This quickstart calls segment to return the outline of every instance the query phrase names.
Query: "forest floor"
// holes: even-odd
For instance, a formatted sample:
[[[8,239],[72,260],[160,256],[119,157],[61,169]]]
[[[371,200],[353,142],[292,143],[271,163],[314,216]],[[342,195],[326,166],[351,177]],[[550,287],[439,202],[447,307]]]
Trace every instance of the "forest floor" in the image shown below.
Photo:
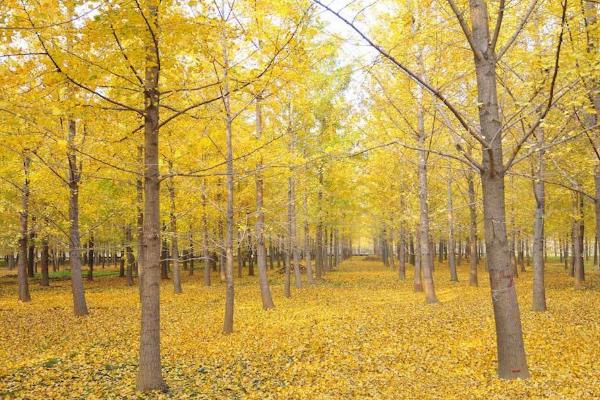
[[[399,282],[395,273],[379,264],[356,257],[342,264],[340,270],[328,273],[325,280],[314,287],[293,290],[290,300],[283,297],[282,275],[271,271],[275,310],[262,311],[256,277],[246,277],[236,281],[235,334],[221,335],[225,286],[213,275],[216,284],[209,288],[201,286],[201,273],[184,279],[184,294],[174,296],[170,280],[162,283],[162,336],[163,372],[171,392],[147,397],[134,393],[139,327],[138,287],[126,287],[123,278],[105,276],[85,285],[90,315],[84,318],[73,317],[69,280],[53,280],[49,289],[31,281],[33,302],[23,305],[16,300],[15,278],[3,270],[0,279],[0,398],[56,399],[187,398],[214,399],[516,399],[600,399],[598,367],[600,360],[600,281],[595,270],[588,268],[587,289],[576,291],[560,265],[550,265],[547,274],[548,313],[531,312],[531,271],[521,273],[517,281],[531,379],[524,381],[501,381],[495,377],[495,333],[487,274],[480,269],[480,288],[468,287],[467,266],[459,268],[460,283],[449,283],[447,267],[436,267],[436,287],[440,304],[426,305],[423,293],[413,293],[410,269],[407,281]]]

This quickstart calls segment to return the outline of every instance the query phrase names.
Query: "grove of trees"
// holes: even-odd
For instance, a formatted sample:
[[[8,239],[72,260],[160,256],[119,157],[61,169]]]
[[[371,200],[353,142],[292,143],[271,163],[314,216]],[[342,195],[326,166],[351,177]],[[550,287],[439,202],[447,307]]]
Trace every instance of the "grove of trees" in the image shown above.
[[[161,358],[161,287],[185,296],[187,281],[205,286],[222,285],[222,334],[237,333],[236,284],[255,275],[260,294],[255,307],[277,311],[278,301],[316,290],[351,257],[367,254],[391,269],[389,280],[410,280],[410,289],[432,307],[446,307],[435,288],[441,267],[457,293],[488,281],[497,350],[497,377],[506,380],[531,377],[521,316],[523,312],[551,313],[553,298],[546,291],[547,264],[560,264],[575,290],[590,289],[589,276],[598,274],[600,225],[600,3],[594,0],[382,0],[377,2],[329,0],[5,0],[0,2],[0,247],[10,296],[22,303],[39,303],[33,286],[52,287],[56,279],[69,279],[73,313],[84,320],[96,318],[86,288],[114,273],[121,285],[139,288],[139,337],[128,339],[138,348],[137,391],[168,390]],[[531,311],[520,308],[516,289],[520,274],[532,274]],[[282,276],[282,292],[273,282]]]

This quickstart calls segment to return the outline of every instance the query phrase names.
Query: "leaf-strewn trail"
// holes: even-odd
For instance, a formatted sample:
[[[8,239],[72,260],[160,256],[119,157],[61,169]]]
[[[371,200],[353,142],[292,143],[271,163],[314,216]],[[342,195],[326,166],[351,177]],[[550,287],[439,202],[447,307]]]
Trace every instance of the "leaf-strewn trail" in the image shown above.
[[[272,272],[272,287],[276,308],[265,313],[261,308],[258,284],[254,277],[245,277],[236,288],[236,329],[232,335],[221,335],[224,285],[201,287],[200,276],[185,277],[186,293],[173,295],[169,280],[162,283],[162,345],[165,378],[170,387],[169,393],[146,395],[135,392],[139,327],[138,290],[116,277],[101,277],[86,287],[91,315],[87,319],[72,316],[69,281],[53,281],[49,289],[31,285],[37,302],[22,304],[14,297],[15,280],[3,275],[0,284],[0,397],[39,399],[77,398],[94,399],[146,398],[267,399],[405,399],[501,399],[542,398],[591,399],[600,397],[597,364],[600,347],[600,280],[590,272],[585,292],[573,290],[571,280],[560,265],[550,265],[547,274],[548,313],[531,313],[531,272],[521,273],[517,281],[525,339],[532,376],[531,380],[503,381],[496,378],[494,323],[486,274],[481,270],[481,287],[473,288],[466,283],[467,266],[459,267],[459,283],[450,283],[446,265],[436,265],[435,277],[440,305],[426,305],[421,294],[413,293],[411,280],[399,282],[395,273],[380,263],[353,257],[315,286],[294,291],[292,299],[283,298],[282,275]]]

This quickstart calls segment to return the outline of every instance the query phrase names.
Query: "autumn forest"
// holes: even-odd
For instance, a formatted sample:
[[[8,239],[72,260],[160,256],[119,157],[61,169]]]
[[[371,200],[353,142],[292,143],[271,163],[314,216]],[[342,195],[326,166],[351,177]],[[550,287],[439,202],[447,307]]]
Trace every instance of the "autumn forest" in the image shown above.
[[[124,398],[273,399],[600,399],[597,371],[600,351],[600,1],[591,0],[0,0],[0,399],[120,399]]]

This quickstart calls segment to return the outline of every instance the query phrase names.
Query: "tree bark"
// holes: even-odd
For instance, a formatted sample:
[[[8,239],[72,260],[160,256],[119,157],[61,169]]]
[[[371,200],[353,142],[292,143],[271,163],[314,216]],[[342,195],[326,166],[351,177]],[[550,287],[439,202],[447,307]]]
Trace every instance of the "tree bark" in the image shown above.
[[[575,279],[575,289],[583,289],[585,277],[584,264],[583,242],[584,228],[583,197],[579,192],[575,192],[575,220],[573,226],[573,272]]]
[[[421,251],[415,250],[414,276],[414,292],[422,292],[423,290],[422,279],[421,275],[422,275],[421,267],[422,265],[421,260],[422,256],[421,255]],[[417,226],[416,231],[415,238],[416,244],[420,243],[420,228],[421,227]]]
[[[29,302],[31,299],[29,289],[27,269],[27,253],[29,208],[30,190],[30,181],[29,177],[30,171],[31,159],[28,154],[24,154],[23,159],[23,163],[24,179],[21,191],[21,209],[19,215],[20,227],[20,231],[18,251],[18,290],[19,300],[23,302]]]
[[[134,284],[133,276],[133,272],[135,260],[131,243],[132,243],[133,239],[131,226],[127,224],[125,232],[125,240],[126,244],[125,249],[125,254],[122,255],[122,257],[126,257],[127,264],[126,273],[127,282],[127,286],[133,286]]]
[[[70,228],[70,238],[69,245],[71,276],[71,283],[75,316],[82,316],[87,315],[88,311],[84,291],[81,267],[80,251],[81,247],[80,241],[79,218],[79,192],[80,172],[76,155],[76,150],[74,142],[76,134],[76,124],[75,120],[68,120],[68,154],[67,154],[69,169],[69,206]]]
[[[207,210],[206,180],[206,177],[202,181],[201,195],[202,207],[202,249],[203,265],[204,269],[203,274],[203,280],[204,286],[211,286],[211,278],[209,246],[209,232]]]
[[[309,193],[305,192],[303,198],[304,226],[304,256],[305,260],[307,277],[307,281],[309,285],[313,285],[314,281],[311,258],[310,239],[309,213],[308,210],[308,194]],[[307,191],[307,189],[304,190]]]
[[[504,379],[528,378],[529,374],[524,346],[520,314],[507,241],[503,155],[502,142],[502,127],[497,96],[496,77],[496,58],[494,48],[490,46],[490,36],[487,6],[485,0],[469,0],[472,26],[472,35],[473,45],[477,53],[474,52],[479,110],[480,132],[486,144],[482,149],[482,168],[481,172],[484,214],[486,253],[496,328],[498,359],[498,376]]]
[[[179,250],[178,241],[178,234],[177,223],[175,191],[174,180],[171,174],[168,182],[168,188],[170,203],[170,225],[172,238],[171,245],[171,255],[173,262],[173,281],[174,293],[178,294],[182,293]],[[169,172],[172,174],[173,170],[172,162],[169,160]]]
[[[226,183],[226,201],[227,205],[226,224],[225,251],[226,260],[225,265],[225,278],[226,282],[225,309],[223,329],[224,334],[233,333],[234,302],[234,280],[233,275],[234,253],[233,249],[234,233],[234,183],[232,131],[233,116],[230,105],[229,72],[229,60],[225,27],[223,27],[221,33],[223,65],[223,101],[225,112],[226,138],[226,168],[227,172]],[[222,17],[225,18],[226,12],[225,0],[221,0]]]
[[[136,222],[137,226],[137,259],[136,268],[139,279],[141,282],[141,274],[142,270],[140,267],[141,262],[143,261],[144,241],[143,229],[144,223],[144,215],[143,211],[144,203],[144,196],[143,198],[144,191],[142,178],[139,175],[136,179],[136,190],[137,198],[136,196],[137,218]],[[137,147],[138,155],[138,162],[143,172],[144,168],[144,149],[141,145]]]
[[[533,282],[533,292],[532,307],[533,311],[543,312],[547,310],[545,293],[544,272],[545,267],[543,254],[544,246],[545,204],[545,167],[544,132],[542,128],[536,132],[538,148],[536,178],[533,183],[533,187],[535,202],[534,231],[533,254],[533,267],[534,271]]]
[[[399,269],[398,271],[400,280],[406,280],[406,245],[404,228],[400,228],[399,239],[398,243],[399,263]]]
[[[41,266],[41,273],[40,286],[49,286],[49,250],[48,237],[45,235],[42,239],[41,248],[41,258],[40,262]]]
[[[323,271],[323,261],[324,255],[322,250],[323,244],[323,225],[322,210],[323,188],[323,166],[321,165],[319,166],[318,175],[319,183],[317,197],[317,214],[318,222],[317,222],[315,250],[316,260],[316,276],[318,280],[322,279]]]
[[[162,377],[160,350],[160,266],[161,244],[160,206],[159,145],[159,108],[160,94],[158,84],[159,80],[158,35],[158,0],[147,0],[145,10],[145,14],[148,21],[148,31],[144,33],[145,56],[144,105],[144,189],[143,254],[140,277],[141,319],[139,355],[139,367],[137,377],[137,389],[141,391],[166,390],[167,386]]]
[[[256,216],[255,231],[257,251],[257,265],[259,277],[259,283],[261,294],[262,305],[265,310],[270,309],[275,307],[272,297],[269,285],[267,271],[266,252],[264,234],[264,220],[263,197],[263,179],[262,175],[263,161],[261,154],[259,160],[256,166],[255,180],[256,186]],[[256,134],[257,140],[261,141],[263,126],[261,102],[262,98],[259,94],[256,98]]]
[[[438,302],[435,292],[433,277],[433,258],[431,251],[429,240],[430,233],[429,224],[428,190],[427,173],[427,150],[419,150],[418,170],[419,184],[419,197],[420,219],[419,227],[420,245],[420,254],[423,276],[423,286],[426,296],[426,302],[431,304]],[[422,90],[420,86],[418,87],[417,104],[418,145],[422,149],[426,149],[426,136],[425,132],[423,111],[421,102],[422,98]]]
[[[90,237],[88,241],[88,269],[87,280],[89,281],[93,281],[93,272],[94,262],[95,252],[94,245],[95,247],[94,241],[94,237],[92,232],[90,232]]]
[[[454,230],[454,217],[453,210],[452,187],[452,181],[450,176],[447,182],[447,200],[448,222],[448,240],[447,247],[448,261],[450,273],[450,281],[457,282],[458,280],[456,265],[455,253]]]

